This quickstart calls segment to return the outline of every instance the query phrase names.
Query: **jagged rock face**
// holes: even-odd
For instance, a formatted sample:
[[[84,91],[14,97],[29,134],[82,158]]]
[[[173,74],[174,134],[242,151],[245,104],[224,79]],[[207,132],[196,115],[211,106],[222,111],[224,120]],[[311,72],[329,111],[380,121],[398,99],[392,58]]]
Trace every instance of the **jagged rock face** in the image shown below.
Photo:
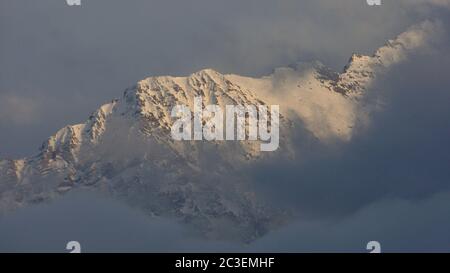
[[[352,135],[352,129],[364,113],[359,104],[377,74],[386,71],[388,67],[402,60],[408,52],[423,45],[425,38],[431,27],[428,22],[411,29],[381,48],[372,56],[353,55],[342,73],[335,72],[319,63],[298,64],[289,68],[278,68],[272,75],[260,78],[252,78],[235,75],[224,75],[209,69],[200,71],[187,77],[153,77],[145,79],[125,91],[122,98],[104,105],[91,115],[85,123],[65,127],[45,141],[37,155],[19,160],[0,160],[0,213],[25,205],[52,199],[74,188],[85,188],[105,192],[127,202],[153,216],[167,216],[176,217],[192,225],[208,237],[245,241],[251,241],[283,222],[283,213],[264,207],[245,179],[235,174],[239,168],[265,157],[280,155],[288,157],[298,156],[291,153],[292,133],[294,121],[300,120],[307,130],[320,141],[336,140],[349,141]],[[192,111],[195,96],[201,96],[203,105],[217,104],[223,109],[228,105],[279,105],[281,110],[280,125],[280,148],[274,153],[260,153],[259,141],[174,141],[171,137],[171,110],[176,105],[187,105]],[[234,229],[225,231],[221,228],[224,223],[231,223]]]
[[[210,69],[206,69],[185,77],[152,77],[141,81],[134,87],[125,91],[124,98],[126,102],[125,112],[138,118],[140,128],[144,135],[151,136],[164,145],[169,146],[180,156],[187,159],[192,163],[198,162],[199,152],[198,142],[174,142],[169,137],[173,120],[171,116],[171,110],[177,105],[188,105],[193,117],[194,97],[202,97],[202,107],[209,105],[218,105],[224,112],[226,105],[268,105],[265,101],[257,98],[252,91],[244,88],[231,81],[224,75]],[[218,141],[214,143],[222,159],[228,164],[236,163],[260,156],[259,142],[249,141],[244,141],[236,143]],[[280,130],[286,133],[291,126],[291,121],[281,116]],[[283,139],[287,145],[287,139]]]

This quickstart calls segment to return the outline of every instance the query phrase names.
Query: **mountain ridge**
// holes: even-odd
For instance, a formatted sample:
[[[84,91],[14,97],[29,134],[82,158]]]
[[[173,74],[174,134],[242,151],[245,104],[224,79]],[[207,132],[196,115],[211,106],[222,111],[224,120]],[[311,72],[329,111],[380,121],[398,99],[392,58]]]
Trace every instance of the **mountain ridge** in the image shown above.
[[[222,74],[212,69],[204,69],[185,77],[158,76],[146,78],[124,91],[122,98],[103,105],[83,123],[64,127],[44,142],[37,155],[17,160],[0,160],[0,214],[28,204],[51,200],[75,188],[84,188],[100,190],[123,200],[153,216],[173,216],[200,229],[207,237],[232,239],[237,237],[241,241],[251,241],[283,222],[283,213],[263,206],[248,186],[244,178],[235,177],[231,184],[224,178],[235,170],[260,159],[277,155],[292,156],[290,147],[296,120],[300,120],[309,132],[320,141],[325,143],[331,139],[350,142],[354,127],[365,118],[364,114],[369,110],[363,109],[360,103],[377,74],[386,72],[389,67],[406,59],[407,54],[426,45],[434,26],[430,21],[411,28],[379,49],[371,56],[353,54],[341,73],[333,71],[320,63],[298,63],[292,67],[278,68],[271,75],[259,78],[244,77],[232,74]],[[170,130],[172,122],[171,109],[176,105],[183,104],[192,109],[194,96],[200,96],[204,105],[216,104],[223,108],[227,105],[280,105],[280,150],[273,154],[260,153],[258,141],[223,142],[218,141],[207,143],[190,141],[178,142],[170,138]],[[225,234],[220,228],[222,222],[232,222],[237,229]],[[216,162],[213,169],[207,167],[212,162]]]

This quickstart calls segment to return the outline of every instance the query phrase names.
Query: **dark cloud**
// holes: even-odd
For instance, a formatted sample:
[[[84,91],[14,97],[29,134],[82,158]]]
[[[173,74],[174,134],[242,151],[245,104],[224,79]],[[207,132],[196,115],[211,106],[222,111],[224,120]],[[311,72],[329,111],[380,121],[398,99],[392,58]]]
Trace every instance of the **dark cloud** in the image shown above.
[[[339,219],[329,220],[298,221],[266,236],[255,242],[248,249],[252,251],[267,252],[367,252],[366,247],[368,242],[374,240],[380,242],[382,252],[450,252],[450,235],[448,231],[450,226],[450,221],[447,216],[450,211],[449,200],[450,192],[443,192],[420,201],[409,201],[402,199],[381,200],[359,210],[355,213]]]
[[[194,236],[194,231],[172,219],[152,218],[137,210],[126,206],[105,196],[79,191],[73,192],[54,202],[25,208],[0,219],[0,252],[68,252],[65,245],[70,241],[77,241],[81,244],[82,252],[171,252],[176,251],[180,252],[189,251],[226,251],[237,247],[227,243],[202,241]]]

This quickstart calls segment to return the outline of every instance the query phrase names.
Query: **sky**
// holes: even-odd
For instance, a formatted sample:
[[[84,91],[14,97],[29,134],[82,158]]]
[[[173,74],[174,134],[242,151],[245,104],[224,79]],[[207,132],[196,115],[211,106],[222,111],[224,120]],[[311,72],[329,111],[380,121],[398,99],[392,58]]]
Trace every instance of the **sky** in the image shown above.
[[[360,132],[350,143],[330,148],[316,143],[301,143],[296,148],[308,158],[307,162],[262,162],[247,171],[257,190],[275,206],[283,206],[296,212],[296,220],[248,245],[205,241],[190,235],[189,228],[172,219],[151,219],[114,201],[89,194],[75,193],[54,203],[27,208],[0,220],[0,235],[0,250],[63,251],[67,238],[78,238],[90,251],[205,251],[365,251],[365,242],[379,239],[385,251],[450,251],[450,126],[450,80],[447,75],[450,64],[450,0],[385,0],[380,7],[369,7],[363,0],[241,0],[219,1],[191,0],[187,1],[161,0],[154,1],[82,0],[82,7],[69,7],[62,1],[1,0],[0,8],[0,157],[15,158],[34,154],[43,140],[65,125],[84,121],[99,105],[121,95],[124,89],[145,77],[155,75],[186,75],[206,67],[213,68],[221,72],[257,76],[269,74],[275,68],[299,61],[318,60],[337,70],[341,70],[353,52],[368,54],[412,25],[429,19],[441,24],[444,37],[425,51],[415,54],[374,83],[386,103],[384,110],[374,114],[369,130]],[[120,234],[135,234],[131,238]]]

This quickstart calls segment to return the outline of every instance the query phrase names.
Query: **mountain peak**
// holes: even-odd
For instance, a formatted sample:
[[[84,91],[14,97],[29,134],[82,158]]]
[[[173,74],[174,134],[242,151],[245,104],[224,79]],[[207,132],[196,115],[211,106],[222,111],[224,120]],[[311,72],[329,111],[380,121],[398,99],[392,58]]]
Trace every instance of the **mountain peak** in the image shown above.
[[[218,77],[223,76],[221,73],[211,68],[205,68],[201,70],[192,74],[191,76],[197,75],[202,76],[211,76],[213,77],[220,76]]]
[[[343,72],[338,73],[317,62],[298,64],[293,67],[276,69],[272,75],[256,78],[222,74],[212,69],[204,69],[184,77],[159,76],[146,78],[125,90],[123,97],[102,106],[83,123],[64,127],[44,142],[38,155],[20,160],[0,160],[0,213],[28,204],[52,199],[71,189],[80,187],[108,193],[140,208],[150,215],[177,217],[197,227],[210,237],[224,236],[216,232],[224,221],[231,222],[239,232],[242,241],[248,241],[256,238],[279,223],[278,214],[263,206],[246,187],[245,177],[229,177],[237,170],[264,157],[277,156],[290,157],[290,143],[294,140],[293,125],[296,120],[305,127],[305,133],[324,143],[351,140],[354,127],[364,121],[364,114],[369,111],[355,99],[364,96],[378,73],[384,73],[392,65],[405,59],[408,53],[425,45],[432,26],[428,23],[414,27],[376,51],[373,56],[353,54]],[[280,123],[280,148],[276,153],[260,154],[259,141],[174,141],[170,134],[173,121],[171,111],[175,105],[184,105],[194,111],[194,97],[201,97],[203,105],[219,105],[222,109],[229,105],[279,105],[281,110]]]

